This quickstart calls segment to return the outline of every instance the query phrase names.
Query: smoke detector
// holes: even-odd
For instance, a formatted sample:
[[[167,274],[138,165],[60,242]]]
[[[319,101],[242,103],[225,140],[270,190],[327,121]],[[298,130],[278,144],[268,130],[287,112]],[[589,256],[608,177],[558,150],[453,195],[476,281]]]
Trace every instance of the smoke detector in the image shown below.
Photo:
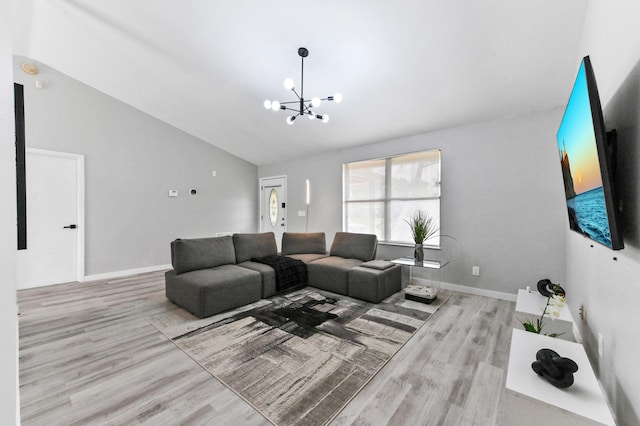
[[[21,66],[22,70],[26,73],[31,75],[35,75],[38,74],[38,69],[34,64],[26,63],[22,63]]]

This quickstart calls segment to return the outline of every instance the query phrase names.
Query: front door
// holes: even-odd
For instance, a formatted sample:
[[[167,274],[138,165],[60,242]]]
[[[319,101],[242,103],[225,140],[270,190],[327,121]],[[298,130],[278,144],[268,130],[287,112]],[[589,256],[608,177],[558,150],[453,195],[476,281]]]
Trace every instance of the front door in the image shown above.
[[[286,202],[286,176],[278,176],[280,177],[262,178],[260,180],[261,197],[260,204],[260,219],[261,217],[260,228],[261,232],[274,232],[279,252],[281,248],[282,235],[287,229]]]
[[[17,256],[17,288],[21,289],[60,283],[84,280],[84,271],[83,256],[82,209],[80,205],[83,200],[83,159],[81,155],[63,153],[27,148],[26,156],[27,246],[26,250],[19,250]]]

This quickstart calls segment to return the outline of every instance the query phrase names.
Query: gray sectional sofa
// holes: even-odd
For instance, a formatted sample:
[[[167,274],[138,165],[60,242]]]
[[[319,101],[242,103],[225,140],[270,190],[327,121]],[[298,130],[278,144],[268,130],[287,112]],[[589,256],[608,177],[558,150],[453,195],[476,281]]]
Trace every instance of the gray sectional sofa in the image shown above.
[[[197,316],[202,318],[273,296],[277,293],[275,272],[272,267],[252,260],[278,254],[274,233],[269,232],[197,239],[177,239],[171,243],[171,258],[173,269],[165,273],[166,295],[168,299]],[[309,285],[320,289],[377,303],[401,289],[401,267],[385,261],[375,260],[377,239],[375,235],[338,232],[327,254],[325,233],[283,233],[281,255],[305,262],[307,268]]]

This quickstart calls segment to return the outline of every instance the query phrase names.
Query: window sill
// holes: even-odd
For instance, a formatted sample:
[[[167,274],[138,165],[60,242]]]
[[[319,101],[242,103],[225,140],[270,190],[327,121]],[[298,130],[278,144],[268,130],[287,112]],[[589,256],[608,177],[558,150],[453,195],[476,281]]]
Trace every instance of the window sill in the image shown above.
[[[378,244],[380,245],[391,246],[406,247],[410,247],[412,248],[416,245],[413,243],[391,242],[385,241],[380,241],[379,239]],[[441,250],[441,246],[429,245],[424,244],[424,248],[426,249],[437,250]]]

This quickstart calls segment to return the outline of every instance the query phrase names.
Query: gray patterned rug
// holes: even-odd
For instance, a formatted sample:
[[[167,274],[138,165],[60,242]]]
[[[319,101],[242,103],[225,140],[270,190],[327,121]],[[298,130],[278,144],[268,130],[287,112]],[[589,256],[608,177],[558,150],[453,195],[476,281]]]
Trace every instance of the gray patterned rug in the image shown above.
[[[314,424],[327,424],[391,358],[450,296],[449,292],[442,290],[436,301],[430,305],[404,300],[403,293],[397,293],[378,305],[311,288],[306,288],[248,305],[243,308],[201,320],[181,309],[149,319],[150,323],[170,339],[182,350],[220,381],[264,415],[268,420],[277,425]]]

